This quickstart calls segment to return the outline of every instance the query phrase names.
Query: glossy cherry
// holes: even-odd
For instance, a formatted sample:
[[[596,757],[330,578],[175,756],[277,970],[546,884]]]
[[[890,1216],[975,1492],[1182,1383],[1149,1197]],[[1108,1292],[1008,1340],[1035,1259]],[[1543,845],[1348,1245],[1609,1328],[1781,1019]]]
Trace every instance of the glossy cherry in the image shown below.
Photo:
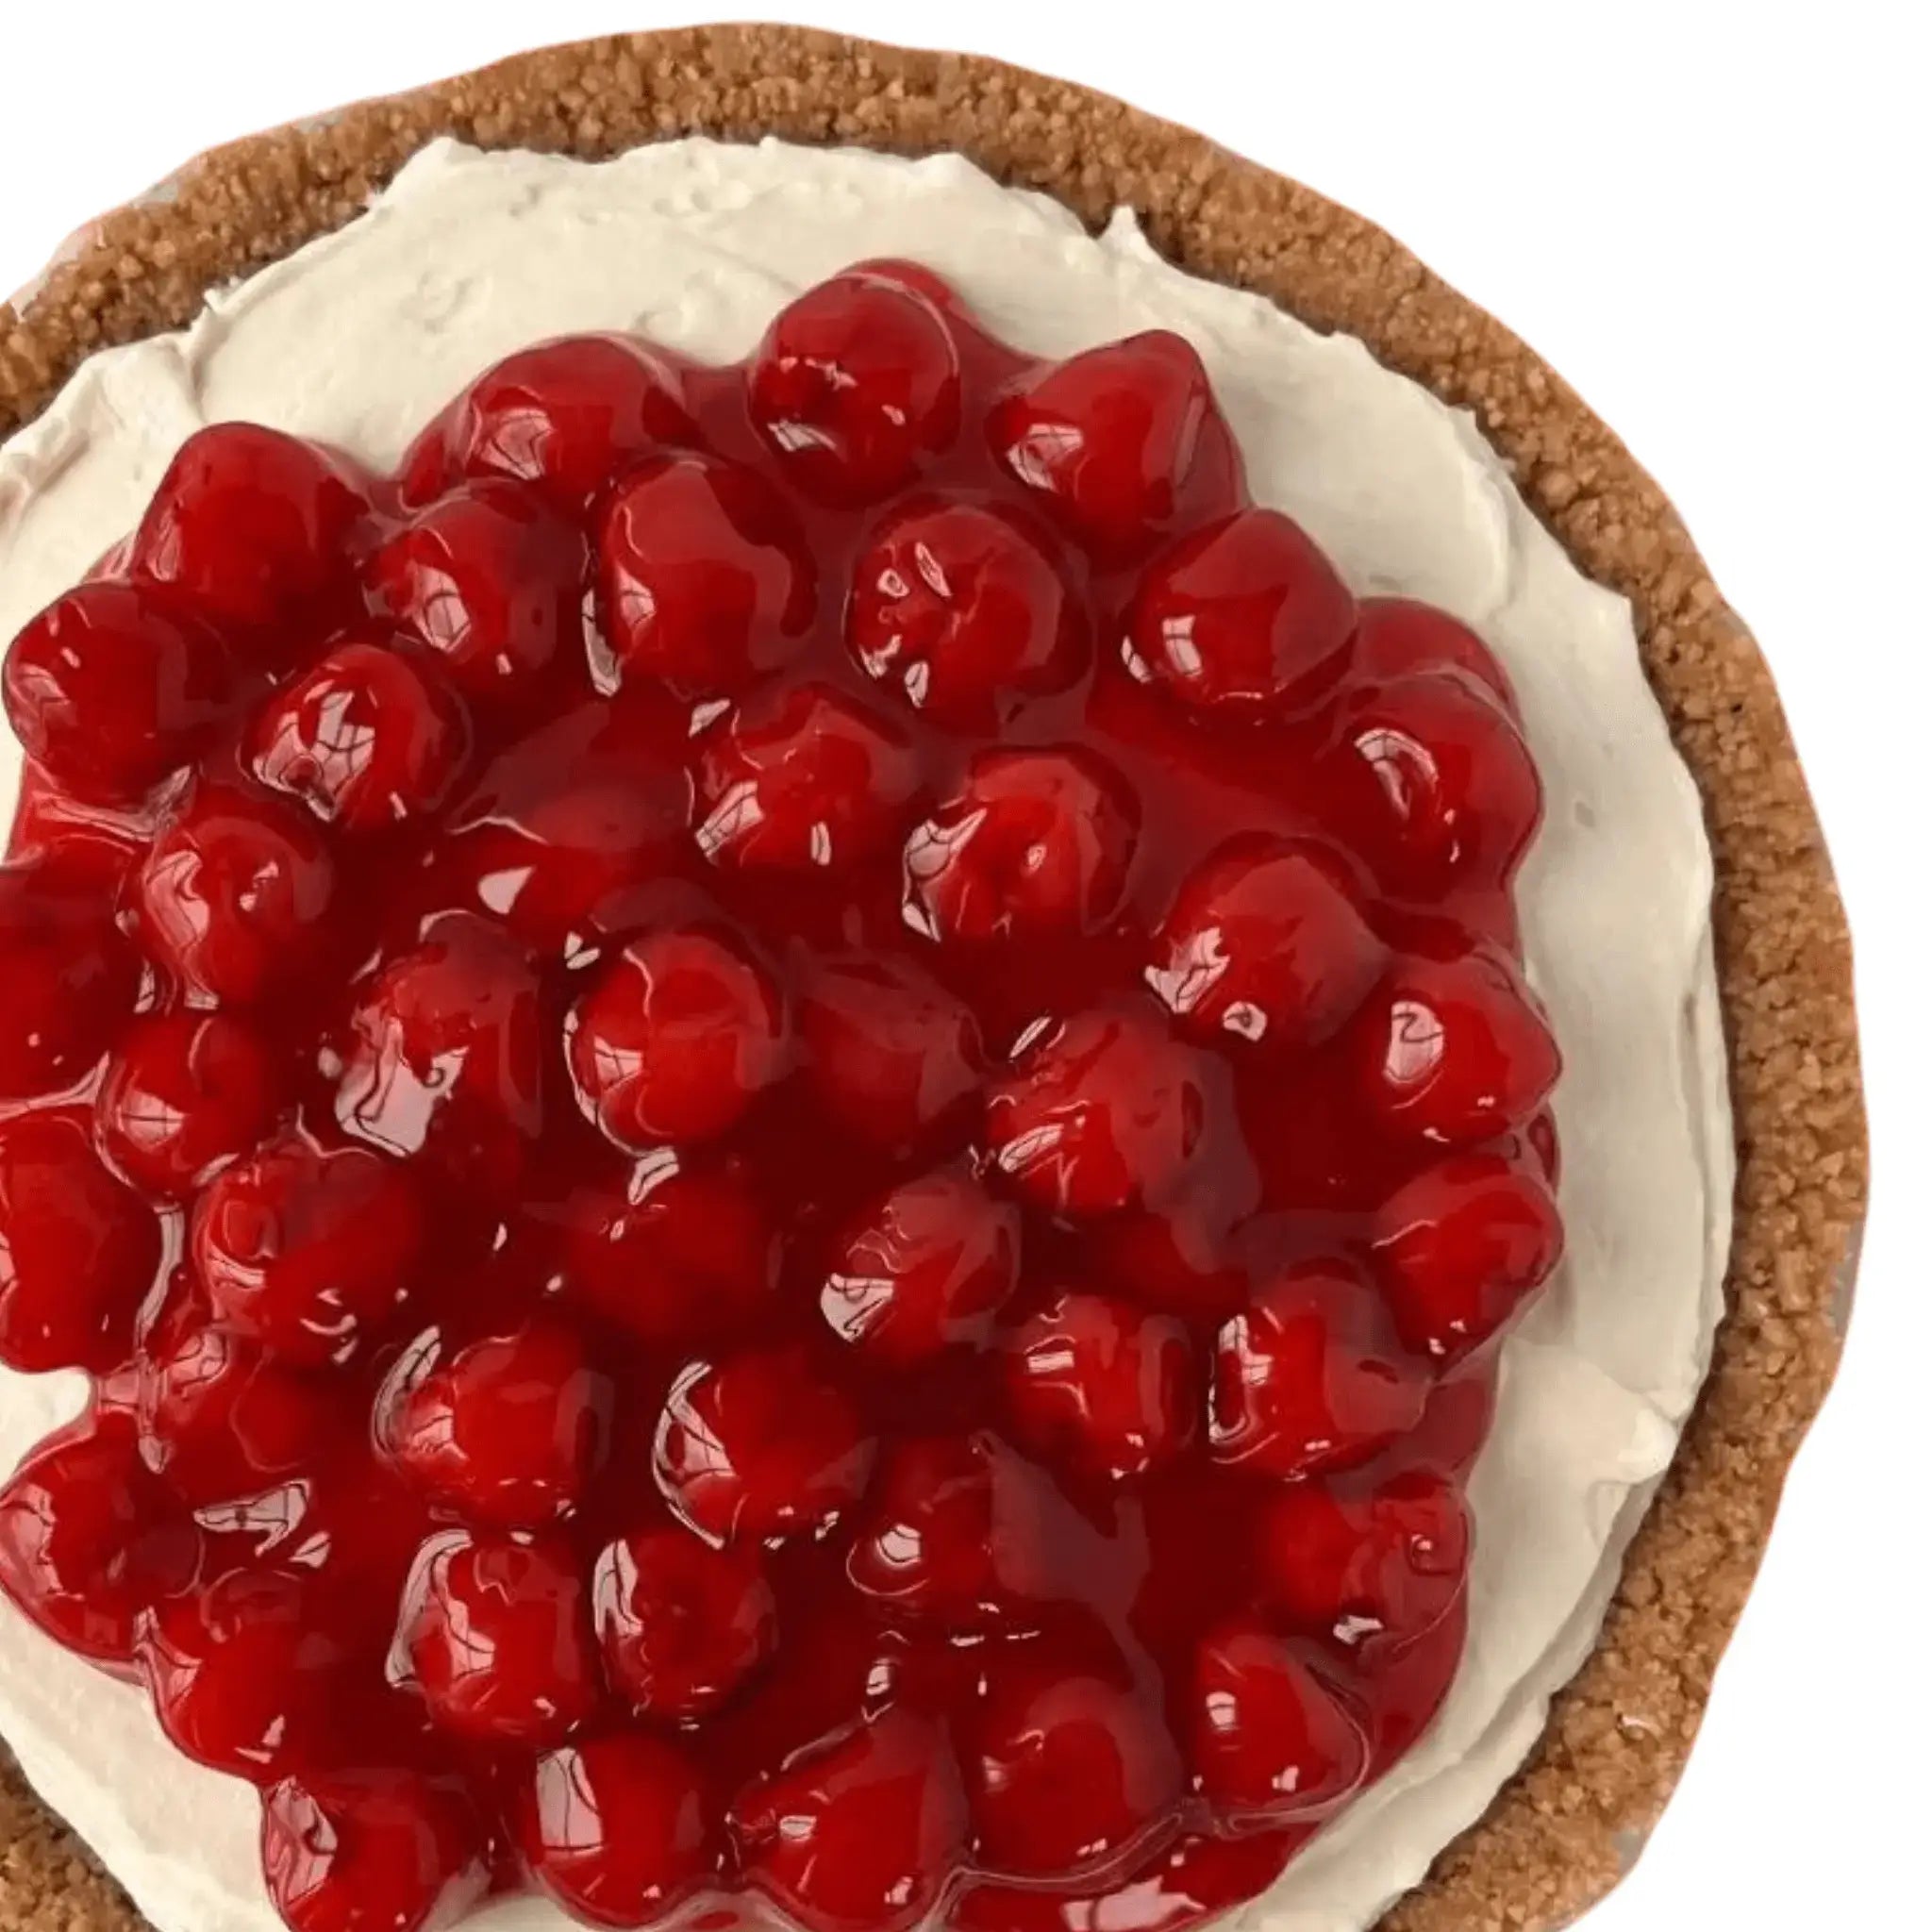
[[[988,1438],[932,1437],[906,1439],[891,1448],[883,1460],[845,1562],[852,1585],[890,1615],[945,1629],[968,1631],[991,1625],[1012,1594],[1008,1582],[1012,1558],[999,1531],[1008,1528],[996,1491],[997,1446]]]
[[[657,1429],[653,1468],[658,1487],[675,1512],[699,1534],[715,1542],[821,1534],[848,1510],[863,1491],[876,1447],[858,1413],[841,1391],[821,1378],[803,1349],[784,1349],[739,1356],[719,1365],[694,1364],[674,1382]]]
[[[147,1206],[103,1167],[92,1144],[86,1115],[64,1111],[23,1114],[0,1123],[0,1362],[27,1374],[74,1367],[102,1373],[126,1357],[138,1310],[156,1279],[161,1255],[161,1230]]]
[[[1257,1527],[1256,1580],[1263,1601],[1303,1630],[1328,1635],[1346,1648],[1407,1643],[1422,1635],[1448,1611],[1464,1589],[1470,1544],[1470,1522],[1456,1486],[1427,1472],[1399,1474],[1369,1490],[1338,1491],[1311,1483],[1286,1485],[1270,1501]]]
[[[1067,1645],[1041,1641],[1014,1646],[988,1661],[983,1700],[967,1726],[970,1742],[963,1756],[977,1858],[985,1868],[1018,1877],[1068,1874],[1108,1863],[1158,1824],[1181,1795],[1182,1769],[1173,1738],[1134,1688],[1127,1666],[1098,1643]]]
[[[1411,1347],[1452,1360],[1488,1339],[1550,1274],[1562,1253],[1562,1230],[1557,1208],[1541,1176],[1499,1155],[1475,1153],[1452,1157],[1420,1174],[1386,1200],[1377,1218],[1376,1257],[1400,1332]]]
[[[1464,883],[1493,888],[1508,882],[1541,818],[1541,791],[1534,762],[1515,724],[1491,692],[1463,675],[1440,674],[1417,676],[1368,690],[1344,708],[1341,742],[1329,758],[1335,780],[1337,822],[1350,825],[1350,837],[1392,889],[1409,894],[1436,894]]]
[[[461,1780],[403,1769],[381,1768],[294,1774],[277,1783],[265,1796],[261,1840],[262,1866],[269,1896],[293,1932],[421,1932],[455,1922],[482,1896],[489,1883],[482,1824]]]
[[[445,801],[457,781],[468,747],[469,729],[462,708],[433,669],[405,651],[377,641],[351,641],[338,646],[276,694],[255,719],[250,735],[251,770],[264,785],[299,798],[319,819],[346,832],[367,833],[425,817]]]
[[[70,1651],[110,1667],[126,1667],[133,1661],[139,1617],[151,1604],[188,1582],[197,1562],[195,1529],[137,1454],[134,1432],[125,1415],[93,1415],[45,1440],[0,1487],[0,1589],[27,1618]]]
[[[557,661],[583,658],[583,608],[591,567],[585,539],[535,489],[505,480],[482,480],[462,485],[425,508],[377,549],[369,565],[369,596],[373,608],[427,649],[456,686],[483,702],[511,703]]]
[[[405,1297],[427,1238],[425,1214],[416,1189],[396,1164],[365,1148],[319,1146],[301,1136],[287,1135],[262,1145],[217,1175],[196,1203],[192,1240],[194,1261],[214,1309],[225,1324],[278,1357],[303,1365],[345,1360],[381,1333]]]
[[[611,1392],[608,1381],[593,1367],[576,1329],[538,1317],[509,1331],[455,1342],[432,1328],[403,1351],[377,1398],[374,1427],[378,1446],[426,1497],[471,1521],[508,1527],[538,1527],[566,1513],[578,1502],[608,1446]]]
[[[123,803],[138,800],[162,779],[197,758],[214,742],[237,701],[240,680],[233,658],[216,631],[151,586],[116,582],[87,583],[58,600],[18,635],[5,658],[5,710],[24,751],[61,786],[80,798]]]
[[[1332,1812],[1360,1785],[1369,1766],[1370,1747],[1360,1721],[1311,1657],[1256,1621],[1244,1619],[1219,1627],[1205,1637],[1196,1655],[1191,1694],[1190,1757],[1196,1788],[1225,1815],[1241,1822],[1319,1819]]]
[[[927,1917],[940,1899],[941,1879],[963,1849],[966,1822],[958,1770],[942,1726],[906,1710],[891,1709],[798,1753],[781,1771],[740,1794],[732,1806],[732,1825],[752,1883],[810,1932],[910,1932]]]
[[[114,924],[94,883],[80,870],[44,860],[0,865],[0,980],[8,991],[0,1008],[0,1097],[15,1098],[61,1091],[95,1066],[132,1013],[140,989],[139,963]]]
[[[301,1576],[290,1571],[229,1571],[192,1591],[159,1603],[142,1624],[140,1664],[162,1728],[183,1754],[214,1769],[264,1783],[311,1757],[326,1740],[334,1707],[348,1678],[351,1654],[338,1634],[317,1618],[310,1591]]]
[[[766,1207],[741,1168],[691,1165],[681,1157],[661,1158],[661,1149],[612,1185],[586,1188],[574,1195],[563,1211],[566,1290],[596,1314],[646,1342],[703,1345],[743,1333],[758,1321],[774,1282],[776,1245]]]
[[[152,956],[192,995],[227,1004],[250,1005],[316,974],[325,964],[338,890],[335,863],[325,841],[309,817],[291,805],[257,791],[208,786],[196,791],[170,819],[155,841],[139,874],[140,930]]]
[[[625,336],[587,334],[552,339],[508,356],[480,375],[414,444],[401,465],[406,498],[416,503],[440,494],[461,478],[508,477],[535,485],[562,509],[575,511],[625,465],[665,445],[690,443],[697,434],[686,394],[686,366],[670,353]]]
[[[723,1849],[712,1800],[699,1768],[673,1740],[641,1731],[624,1731],[567,1745],[539,1758],[513,1814],[518,1847],[537,1885],[577,1919],[596,1926],[633,1927],[654,1924],[671,1915],[717,1874]]]
[[[567,1543],[492,1531],[451,1530],[425,1542],[411,1571],[398,1623],[391,1670],[398,1680],[420,1694],[434,1724],[454,1736],[495,1744],[538,1747],[558,1742],[594,1710],[600,1693],[585,1579]]]
[[[1198,1431],[1199,1384],[1190,1334],[1182,1323],[1095,1293],[1063,1291],[1005,1339],[1005,1388],[1008,1417],[1021,1443],[1082,1476],[1120,1481],[1142,1475],[1188,1450]]]
[[[994,406],[987,436],[1005,468],[1098,558],[1111,564],[1133,560],[1174,535],[1225,517],[1241,500],[1241,461],[1195,350],[1176,334],[1155,330],[1044,366]]]
[[[984,753],[973,761],[958,793],[911,833],[905,850],[907,923],[940,941],[1024,941],[1079,937],[1102,928],[1121,907],[1139,828],[1139,801],[1114,772],[1091,753],[1072,748]]]
[[[606,1546],[597,1558],[592,1584],[593,1615],[610,1686],[641,1713],[675,1722],[701,1717],[730,1698],[771,1655],[778,1638],[778,1607],[756,1546],[716,1547],[678,1525],[621,1536]]]
[[[456,913],[429,923],[419,946],[379,970],[358,992],[337,1099],[337,1118],[345,1130],[393,1155],[425,1157],[445,1172],[503,1179],[514,1176],[522,1165],[522,1143],[541,1131],[543,1119],[544,1017],[537,974],[526,952],[490,923]]]
[[[1400,679],[1411,675],[1449,671],[1463,675],[1483,685],[1513,716],[1517,706],[1510,683],[1491,649],[1474,630],[1445,611],[1418,600],[1396,597],[1376,597],[1362,599],[1357,606],[1357,658],[1361,668],[1379,680]]]
[[[693,767],[694,835],[701,852],[720,868],[808,874],[850,866],[891,845],[903,830],[919,789],[919,766],[899,728],[824,685],[801,683],[769,701],[755,701],[703,736]]]
[[[911,708],[944,725],[984,731],[1008,722],[1029,698],[1064,690],[1081,674],[1091,650],[1088,620],[1054,551],[1015,514],[1000,507],[937,500],[915,503],[880,524],[855,566],[846,612],[846,637],[853,654],[871,677],[900,691]]]
[[[351,550],[370,509],[366,481],[347,460],[298,438],[249,423],[223,423],[199,430],[182,446],[163,477],[134,538],[127,566],[136,579],[166,586],[209,623],[245,636],[251,653],[271,663],[285,662],[345,604]]]
[[[1155,938],[1146,981],[1185,1031],[1198,1038],[1241,1041],[1257,1048],[1295,1050],[1318,1044],[1335,1031],[1367,996],[1387,953],[1364,920],[1357,894],[1338,855],[1320,843],[1246,833],[1219,847],[1185,882]]]
[[[785,498],[756,472],[693,453],[659,458],[630,475],[602,507],[597,538],[599,613],[621,679],[658,680],[684,698],[709,699],[735,693],[796,653],[814,614],[817,577],[811,553]]]
[[[169,1200],[185,1200],[258,1141],[272,1127],[280,1101],[278,1074],[268,1048],[246,1024],[224,1015],[184,1011],[143,1019],[130,1027],[109,1063],[96,1100],[95,1129],[100,1147],[114,1169],[136,1187]]]
[[[784,1069],[788,1033],[780,993],[768,969],[728,930],[692,927],[657,931],[633,940],[598,970],[594,981],[573,1010],[566,1036],[571,1066],[581,1104],[611,1139],[632,1149],[711,1140],[731,1128]]]
[[[1041,1208],[1079,1217],[1160,1201],[1181,1181],[1209,1138],[1217,1111],[1225,1105],[1224,1075],[1218,1067],[1170,1035],[1151,1007],[1122,1003],[1082,1013],[1047,1027],[990,1089],[986,1131],[998,1170],[1025,1198]]]
[[[873,502],[903,484],[959,432],[962,376],[958,350],[946,313],[908,280],[859,267],[808,291],[778,313],[751,359],[748,379],[749,407],[785,475],[809,494],[842,503]]]
[[[821,1310],[834,1333],[879,1363],[904,1367],[930,1358],[948,1347],[983,1343],[1020,1276],[1020,1216],[1009,1205],[993,1201],[972,1174],[958,1168],[941,1170],[904,1183],[862,1211],[837,1242],[820,1296]]]
[[[1128,616],[1124,649],[1133,673],[1160,684],[1191,708],[1215,714],[1287,716],[1307,709],[1331,692],[1346,669],[1357,620],[1354,599],[1327,557],[1298,525],[1275,510],[1251,508],[1186,540],[1160,557],[1143,579]]]
[[[1376,1291],[1348,1263],[1315,1259],[1291,1265],[1262,1286],[1216,1335],[1210,1384],[1210,1443],[1217,1460],[1289,1480],[1358,1463],[1388,1448],[1420,1423],[1431,1390],[1427,1364],[1404,1349]]]
[[[1359,1046],[1364,1082],[1377,1111],[1396,1131],[1450,1148],[1477,1144],[1530,1119],[1545,1100],[1560,1071],[1560,1058],[1546,1023],[1514,966],[1500,949],[1484,947],[1441,959],[1412,957],[1400,960],[1363,1009]]]

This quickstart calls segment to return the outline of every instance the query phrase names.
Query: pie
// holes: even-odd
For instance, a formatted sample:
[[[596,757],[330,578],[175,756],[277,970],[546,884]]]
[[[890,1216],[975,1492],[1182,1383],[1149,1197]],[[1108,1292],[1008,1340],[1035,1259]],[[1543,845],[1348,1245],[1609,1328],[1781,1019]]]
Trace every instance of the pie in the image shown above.
[[[167,210],[126,210],[109,245],[157,265],[110,294],[79,257],[29,305],[7,393],[25,419],[96,331],[155,338],[89,361],[0,457],[6,711],[26,758],[0,900],[1,1732],[159,1929],[440,1927],[488,1907],[504,1924],[727,1926],[774,1913],[811,1932],[1191,1924],[1246,1902],[1281,1927],[1451,1923],[1491,1900],[1541,1924],[1600,1891],[1661,1797],[1761,1538],[1774,1476],[1827,1376],[1863,1162],[1841,924],[1770,687],[1656,493],[1552,377],[1373,233],[1175,132],[1007,71],[756,29],[554,54],[200,164]],[[1051,159],[1071,126],[1108,177],[1072,198],[1140,208],[1100,235],[973,167],[1063,190]],[[28,1808],[16,1924],[64,1909],[56,1828]],[[429,140],[449,127],[504,146],[570,103],[599,165]],[[687,130],[885,140],[935,157],[659,138]],[[1361,345],[1481,409],[1483,435]],[[177,337],[209,283],[270,259]]]

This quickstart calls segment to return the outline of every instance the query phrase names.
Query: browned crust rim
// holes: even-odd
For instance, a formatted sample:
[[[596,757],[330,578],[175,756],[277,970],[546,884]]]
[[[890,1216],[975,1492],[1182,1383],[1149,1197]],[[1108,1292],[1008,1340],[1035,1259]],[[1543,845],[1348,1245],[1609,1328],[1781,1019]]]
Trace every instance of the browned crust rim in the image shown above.
[[[344,222],[431,135],[595,156],[688,131],[964,153],[1003,179],[1053,192],[1094,223],[1121,203],[1141,210],[1158,247],[1191,271],[1264,292],[1314,325],[1360,336],[1381,359],[1474,412],[1532,504],[1588,574],[1632,599],[1647,671],[1704,798],[1717,859],[1717,941],[1740,1163],[1728,1305],[1708,1385],[1657,1505],[1636,1541],[1597,1651],[1557,1700],[1532,1760],[1383,1924],[1392,1932],[1564,1924],[1616,1882],[1674,1785],[1767,1537],[1786,1469],[1833,1375],[1865,1194],[1866,1155],[1846,928],[1819,830],[1768,670],[1657,487],[1566,385],[1522,343],[1371,225],[1300,186],[1098,93],[977,58],[916,52],[789,27],[726,26],[614,38],[541,52],[309,125],[264,134],[200,158],[180,176],[170,201],[121,209],[90,232],[23,308],[0,308],[0,435],[31,418],[90,350],[184,325],[210,289]],[[0,1932],[125,1932],[140,1921],[67,1831],[0,1765]]]

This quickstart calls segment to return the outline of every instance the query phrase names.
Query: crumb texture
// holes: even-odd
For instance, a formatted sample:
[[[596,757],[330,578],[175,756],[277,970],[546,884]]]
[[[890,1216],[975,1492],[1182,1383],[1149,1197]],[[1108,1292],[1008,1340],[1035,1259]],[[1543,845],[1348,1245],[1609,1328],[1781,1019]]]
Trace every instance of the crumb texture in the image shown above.
[[[958,149],[1004,180],[1052,192],[1096,224],[1119,203],[1138,209],[1157,245],[1191,272],[1259,291],[1317,326],[1357,334],[1387,363],[1474,413],[1531,503],[1587,573],[1632,600],[1648,675],[1705,800],[1717,865],[1717,946],[1740,1152],[1736,1234],[1712,1374],[1664,1490],[1636,1542],[1596,1654],[1555,1704],[1542,1743],[1482,1822],[1445,1851],[1427,1883],[1387,1915],[1385,1932],[1534,1932],[1564,1924],[1615,1883],[1675,1782],[1765,1542],[1787,1466],[1827,1388],[1840,1348],[1840,1312],[1865,1203],[1866,1159],[1847,935],[1820,832],[1768,671],[1658,488],[1571,390],[1503,326],[1441,282],[1389,236],[1307,190],[1100,94],[980,58],[916,52],[787,27],[716,27],[601,40],[543,52],[208,154],[181,174],[171,200],[123,208],[83,233],[21,308],[0,306],[0,435],[31,420],[91,351],[185,325],[208,291],[346,222],[432,136],[599,157],[677,133],[854,143],[906,153]],[[36,1804],[0,1756],[0,1932],[131,1932],[141,1922],[66,1830]]]

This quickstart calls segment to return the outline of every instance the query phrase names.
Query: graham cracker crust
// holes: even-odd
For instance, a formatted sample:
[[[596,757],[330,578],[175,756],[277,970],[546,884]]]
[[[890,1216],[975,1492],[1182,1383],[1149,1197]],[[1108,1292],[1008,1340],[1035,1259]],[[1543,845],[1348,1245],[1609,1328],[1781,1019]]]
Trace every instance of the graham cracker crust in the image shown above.
[[[601,40],[542,52],[208,154],[176,177],[168,199],[122,208],[85,233],[21,308],[0,307],[0,435],[29,421],[92,350],[184,325],[208,291],[346,222],[433,135],[597,157],[682,132],[963,153],[1002,179],[1054,193],[1094,224],[1122,203],[1139,210],[1158,246],[1191,271],[1263,292],[1315,325],[1358,335],[1381,359],[1474,413],[1532,505],[1588,574],[1633,601],[1646,670],[1703,795],[1717,861],[1716,936],[1740,1164],[1727,1307],[1707,1388],[1663,1490],[1634,1545],[1596,1653],[1555,1703],[1543,1740],[1480,1823],[1445,1851],[1425,1884],[1386,1915],[1385,1932],[1557,1927],[1603,1895],[1628,1866],[1677,1779],[1769,1532],[1786,1470],[1836,1368],[1865,1201],[1867,1169],[1847,932],[1825,851],[1769,672],[1659,489],[1572,391],[1525,346],[1369,223],[1293,183],[1104,95],[979,58],[910,51],[791,27],[723,26]],[[78,1843],[0,1761],[0,1932],[133,1932],[142,1922]]]

